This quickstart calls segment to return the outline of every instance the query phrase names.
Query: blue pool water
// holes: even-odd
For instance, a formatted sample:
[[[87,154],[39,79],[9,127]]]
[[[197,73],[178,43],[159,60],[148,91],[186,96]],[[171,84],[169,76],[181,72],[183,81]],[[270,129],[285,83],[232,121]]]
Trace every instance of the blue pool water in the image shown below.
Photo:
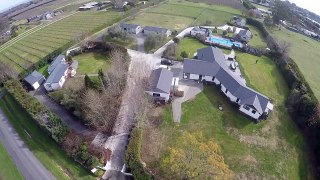
[[[235,45],[237,47],[241,47],[241,44],[236,42],[231,42],[231,41],[227,39],[223,39],[212,37],[207,38],[210,39],[208,40],[214,43],[218,43],[222,45],[232,47],[230,46]]]

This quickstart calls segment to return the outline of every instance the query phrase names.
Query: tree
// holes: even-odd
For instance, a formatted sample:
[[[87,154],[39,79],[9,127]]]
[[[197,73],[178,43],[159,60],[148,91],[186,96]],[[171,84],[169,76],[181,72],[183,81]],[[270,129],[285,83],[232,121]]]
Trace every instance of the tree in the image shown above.
[[[173,37],[173,42],[177,44],[180,42],[180,39],[176,37],[174,39]]]
[[[109,34],[111,38],[119,38],[123,40],[125,40],[129,38],[129,34],[126,31],[122,30],[120,26],[119,25],[115,25],[115,26],[109,28],[108,30],[108,34]]]
[[[158,46],[165,41],[166,37],[167,36],[163,34],[159,34],[151,33],[149,34],[148,34],[146,38],[144,44],[145,42],[144,46],[145,44],[146,49],[150,50],[156,48],[154,47]]]
[[[276,0],[275,3],[275,4],[272,10],[273,19],[274,23],[279,24],[280,22],[280,20],[288,20],[292,17],[293,13],[291,8],[290,8],[288,3],[285,1]]]
[[[176,57],[178,52],[178,44],[174,43],[170,44],[169,44],[164,52],[163,51],[163,56],[166,57]]]
[[[188,55],[186,51],[182,51],[180,55],[182,58],[188,58]]]
[[[225,163],[222,155],[220,146],[216,143],[214,139],[207,140],[202,133],[195,133],[183,132],[177,139],[175,143],[174,147],[169,147],[168,153],[162,160],[162,165],[161,169],[165,172],[165,176],[170,177],[173,179],[232,179],[233,173]]]
[[[228,31],[226,30],[224,30],[222,34],[223,36],[224,34],[224,36],[228,34]]]

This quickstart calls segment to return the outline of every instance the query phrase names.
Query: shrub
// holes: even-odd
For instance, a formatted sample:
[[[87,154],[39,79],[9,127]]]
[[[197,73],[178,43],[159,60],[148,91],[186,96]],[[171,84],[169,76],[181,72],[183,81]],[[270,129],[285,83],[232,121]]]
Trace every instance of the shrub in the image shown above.
[[[226,30],[224,30],[222,34],[223,36],[224,34],[224,36],[228,34],[228,31]]]
[[[188,58],[188,55],[186,51],[182,51],[180,55],[182,58]]]
[[[179,97],[183,97],[184,95],[184,91],[181,91],[178,90],[174,91],[174,96]]]
[[[134,128],[131,133],[131,135],[129,143],[127,147],[126,156],[126,162],[131,170],[133,175],[134,179],[145,180],[151,180],[152,178],[152,176],[146,172],[141,162],[141,149],[142,133],[143,133],[142,129]]]
[[[180,39],[176,37],[174,39],[173,37],[173,42],[177,44],[180,42]]]

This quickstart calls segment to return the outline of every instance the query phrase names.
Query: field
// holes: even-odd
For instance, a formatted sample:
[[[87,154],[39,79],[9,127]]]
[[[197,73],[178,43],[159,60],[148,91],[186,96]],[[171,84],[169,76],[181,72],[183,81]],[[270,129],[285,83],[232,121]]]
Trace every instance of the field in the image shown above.
[[[42,131],[30,117],[14,100],[12,96],[7,95],[0,100],[0,106],[3,111],[9,119],[15,129],[34,154],[51,173],[58,179],[93,179],[95,178],[79,164],[74,161],[66,155],[64,151],[48,136]],[[24,131],[24,129],[28,131],[32,138],[32,140]]]
[[[9,179],[22,180],[23,178],[22,176],[16,167],[12,159],[0,141],[0,175],[0,179]]]
[[[208,138],[214,138],[221,147],[226,162],[235,174],[235,179],[306,179],[311,178],[311,175],[306,155],[304,154],[305,146],[304,140],[298,129],[290,118],[285,109],[284,103],[289,91],[287,86],[276,66],[271,60],[266,57],[261,57],[256,65],[255,61],[258,57],[238,52],[236,52],[237,58],[249,86],[271,98],[275,106],[274,110],[268,119],[258,124],[253,123],[250,119],[239,113],[230,103],[217,87],[213,86],[206,86],[203,92],[198,95],[194,100],[182,104],[182,122],[178,125],[173,125],[172,112],[170,105],[166,107],[163,112],[163,120],[152,128],[145,129],[142,151],[142,159],[153,172],[158,175],[163,173],[160,169],[162,160],[166,157],[168,151],[168,147],[179,148],[177,140],[182,132],[201,132]],[[223,111],[218,110],[219,105],[222,105]]]
[[[169,0],[170,1],[161,4],[152,8],[146,10],[133,19],[128,22],[138,24],[145,26],[159,26],[167,28],[171,30],[175,30],[180,31],[188,26],[203,25],[207,24],[210,25],[214,25],[218,26],[223,25],[228,21],[229,21],[232,16],[241,14],[241,12],[235,9],[224,6],[214,5],[209,5],[202,3],[194,3],[185,1]]]
[[[248,44],[251,46],[255,47],[256,48],[266,48],[267,46],[264,40],[260,31],[255,27],[250,25],[246,25],[248,28],[249,26],[250,31],[251,31],[253,36],[251,40],[250,40]]]
[[[77,74],[83,75],[86,74],[97,74],[99,70],[100,69],[105,70],[109,67],[109,63],[110,63],[108,59],[105,54],[91,53],[85,53],[73,57],[73,60],[77,60],[79,63],[78,69],[77,70]]]
[[[35,63],[55,50],[69,44],[70,42],[74,41],[99,29],[107,26],[111,24],[120,17],[118,12],[108,11],[110,12],[87,11],[89,12],[77,12],[64,17],[59,20],[37,26],[25,32],[1,46],[0,47],[0,60],[10,65],[18,72],[23,72],[31,67]]]
[[[318,100],[320,100],[320,76],[318,73],[320,70],[320,50],[319,52],[320,46],[320,42],[312,39],[308,37],[288,30],[284,28],[280,30],[273,30],[271,34],[277,38],[277,39],[286,41],[290,43],[291,47],[289,52],[290,56],[295,62],[306,79]]]

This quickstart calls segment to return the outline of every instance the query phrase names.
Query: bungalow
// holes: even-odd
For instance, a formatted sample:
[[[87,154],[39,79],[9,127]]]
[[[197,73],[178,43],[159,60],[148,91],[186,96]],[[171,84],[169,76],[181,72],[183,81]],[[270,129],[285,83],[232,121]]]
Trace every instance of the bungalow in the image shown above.
[[[130,34],[137,34],[141,32],[142,30],[141,26],[133,24],[121,23],[120,24],[120,28],[124,31]]]
[[[247,30],[243,30],[245,29],[241,30],[236,34],[234,38],[238,40],[239,41],[248,43],[251,39],[252,38],[252,34],[251,31]]]
[[[231,101],[239,106],[239,111],[257,120],[267,118],[269,112],[273,110],[273,105],[270,101],[269,98],[250,88],[246,86],[245,82],[241,78],[240,76],[236,76],[229,67],[226,62],[225,57],[221,50],[217,48],[211,47],[200,49],[197,52],[197,59],[185,59],[183,69],[183,78],[193,80],[211,82],[220,86],[221,90]]]
[[[65,63],[66,61],[65,57],[64,55],[60,55],[56,57],[51,63],[48,69],[48,74],[51,74],[57,66],[58,64]]]
[[[203,36],[207,37],[211,35],[211,31],[207,28],[199,27],[194,27],[190,32],[190,36],[194,36],[194,37],[199,35],[203,35]]]
[[[147,35],[151,33],[160,34],[165,34],[167,37],[171,35],[171,31],[165,28],[157,27],[147,26],[143,28],[142,32]]]
[[[27,89],[32,90],[37,90],[44,81],[46,80],[44,76],[40,73],[36,71],[34,71],[25,78],[24,79],[24,83],[27,87]]]
[[[232,17],[230,21],[231,23],[232,24],[239,27],[244,27],[246,24],[246,19],[236,16],[233,17],[233,19]]]
[[[146,92],[151,96],[152,96],[155,101],[162,101],[167,102],[170,98],[171,91],[171,87],[173,82],[173,72],[163,68],[159,68],[152,71],[150,78],[151,83],[149,87]]]
[[[59,63],[55,68],[50,74],[48,78],[44,84],[45,89],[48,91],[53,91],[62,88],[62,87],[64,84],[68,75],[68,68],[69,68],[68,64]]]

